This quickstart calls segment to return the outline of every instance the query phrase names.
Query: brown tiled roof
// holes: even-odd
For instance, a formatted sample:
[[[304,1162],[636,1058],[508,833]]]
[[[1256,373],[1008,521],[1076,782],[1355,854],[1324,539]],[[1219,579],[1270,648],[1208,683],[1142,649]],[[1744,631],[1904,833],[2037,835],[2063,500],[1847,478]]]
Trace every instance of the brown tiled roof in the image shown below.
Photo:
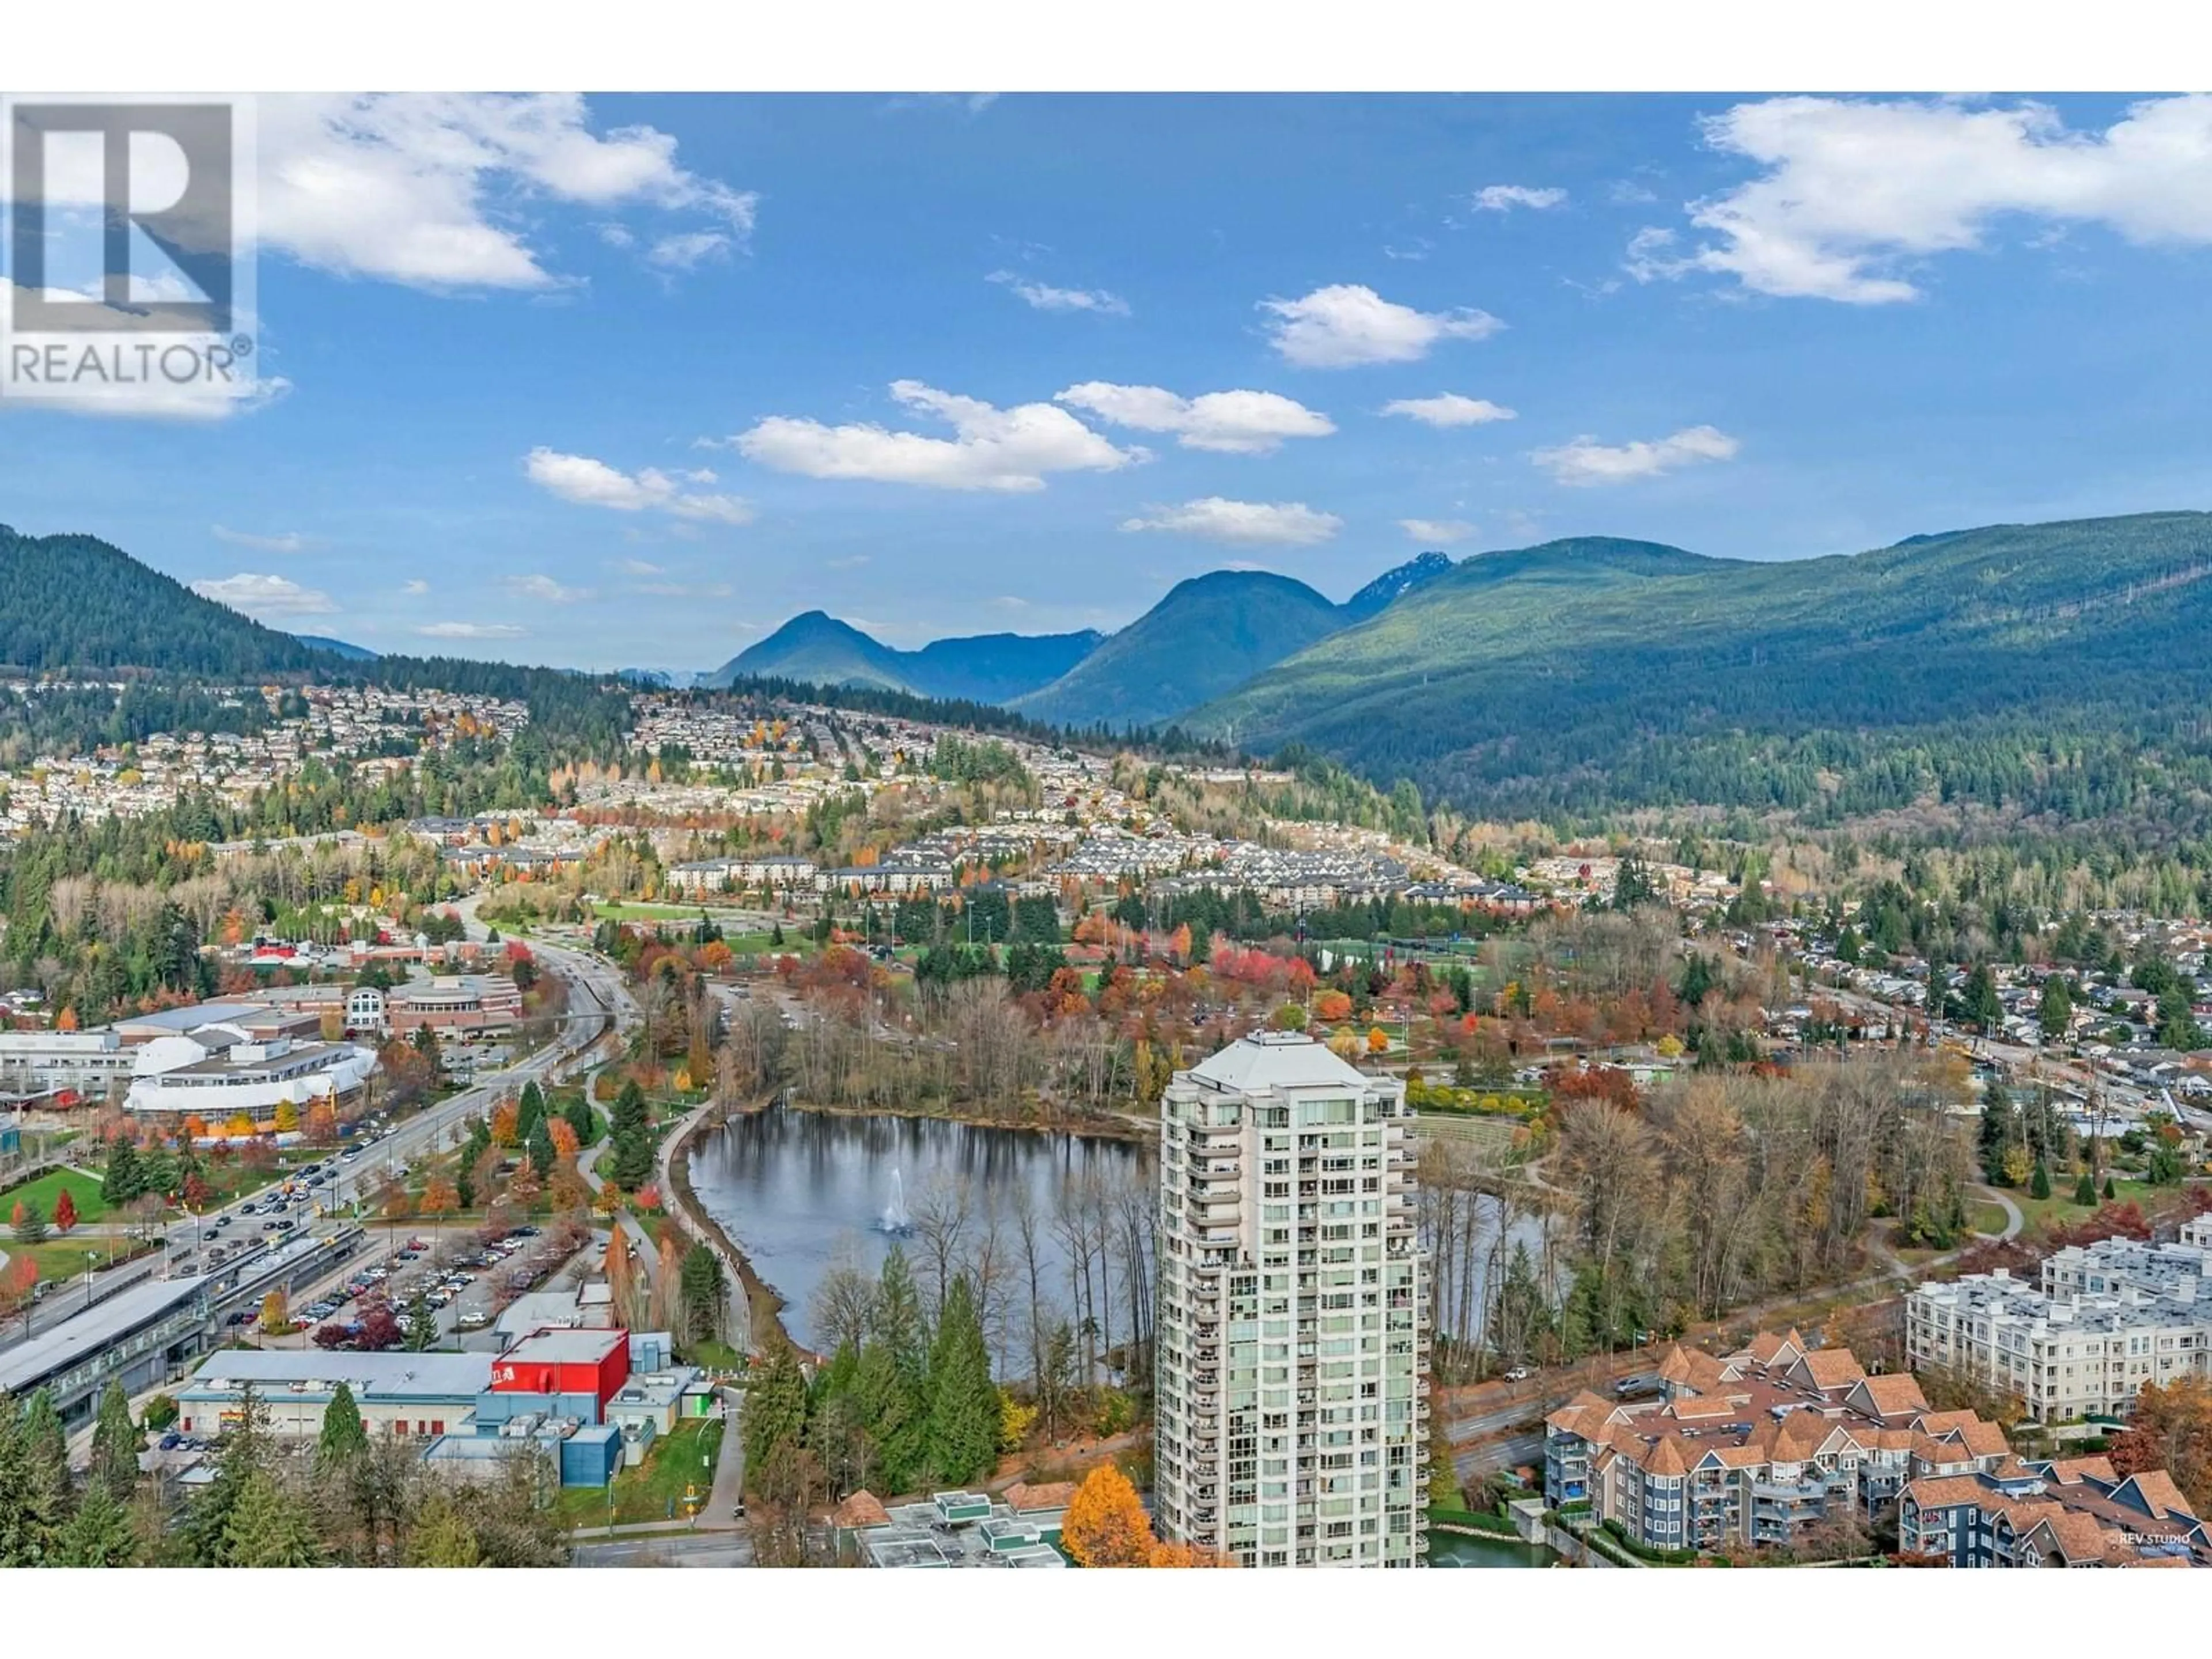
[[[1686,1473],[1692,1459],[1685,1443],[1678,1435],[1668,1434],[1662,1437],[1638,1462],[1651,1474],[1668,1477],[1680,1476]]]
[[[2050,1466],[2051,1480],[2059,1483],[2071,1483],[2087,1476],[2115,1484],[2120,1480],[2106,1455],[2100,1454],[2084,1457],[2051,1460]]]
[[[1960,1441],[1966,1450],[1978,1457],[2004,1456],[2010,1449],[2002,1429],[1998,1425],[1978,1418],[1960,1427],[1958,1432]]]
[[[1971,1410],[1955,1410],[1939,1413],[1929,1413],[1919,1418],[1911,1426],[1930,1436],[1944,1434],[1961,1428],[1970,1423],[1978,1420],[1977,1413]]]
[[[2145,1470],[2131,1476],[2113,1489],[2110,1496],[2114,1502],[2133,1506],[2158,1519],[2176,1514],[2195,1519],[2194,1510],[2166,1469]]]
[[[1847,1349],[1821,1349],[1805,1354],[1796,1367],[1803,1370],[1818,1388],[1826,1389],[1839,1388],[1861,1380],[1866,1375],[1856,1357]]]
[[[1905,1484],[1899,1498],[1908,1497],[1922,1509],[1945,1509],[1965,1504],[1982,1505],[1996,1496],[1989,1486],[1972,1475],[1919,1478]]]
[[[1910,1372],[1894,1372],[1863,1377],[1859,1386],[1874,1413],[1884,1417],[1904,1417],[1928,1412],[1929,1405],[1918,1382]]]
[[[2045,1517],[2041,1523],[2065,1559],[2073,1560],[2102,1559],[2105,1553],[2104,1528],[2093,1516],[2062,1510],[2056,1515]]]

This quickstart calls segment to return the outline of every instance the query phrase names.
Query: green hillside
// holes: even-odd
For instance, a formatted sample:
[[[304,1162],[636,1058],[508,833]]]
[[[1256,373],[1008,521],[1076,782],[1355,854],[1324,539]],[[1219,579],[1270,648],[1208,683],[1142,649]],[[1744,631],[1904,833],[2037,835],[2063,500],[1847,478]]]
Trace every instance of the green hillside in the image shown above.
[[[1265,572],[1218,571],[1180,583],[1146,615],[1106,641],[1060,679],[1009,705],[1028,717],[1073,726],[1145,725],[1159,722],[1221,695],[1343,625],[1343,614],[1320,593],[1295,580]]]
[[[914,690],[901,670],[897,653],[863,632],[817,610],[793,617],[772,634],[747,648],[707,678],[705,684],[722,687],[735,678],[775,677],[826,685],[873,685],[894,690]]]
[[[329,659],[290,635],[268,629],[191,591],[93,537],[72,535],[30,538],[0,525],[0,663],[28,670],[141,668],[184,675],[240,676],[307,671]]]
[[[939,640],[911,653],[888,647],[849,624],[815,610],[793,618],[706,678],[702,684],[720,687],[740,679],[776,678],[827,686],[874,687],[938,699],[1002,702],[1048,684],[1080,661],[1099,641],[1095,631],[1034,636],[1006,633]]]
[[[1261,753],[1304,744],[1382,781],[1409,775],[1431,797],[1492,814],[1591,812],[1626,805],[1717,804],[1835,816],[1959,799],[2062,817],[2204,816],[2212,801],[2212,741],[2197,732],[2212,676],[2204,649],[2212,604],[2212,515],[2177,513],[2034,526],[2002,526],[1923,538],[1862,555],[1783,562],[1720,562],[1649,544],[1583,539],[1470,558],[1362,624],[1316,643],[1184,720]]]

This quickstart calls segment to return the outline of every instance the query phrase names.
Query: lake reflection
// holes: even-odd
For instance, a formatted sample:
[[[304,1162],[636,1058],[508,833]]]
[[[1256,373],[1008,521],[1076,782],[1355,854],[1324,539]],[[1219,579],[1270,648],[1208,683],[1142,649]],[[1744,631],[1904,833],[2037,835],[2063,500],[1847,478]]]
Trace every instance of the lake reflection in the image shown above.
[[[757,1273],[785,1299],[782,1323],[795,1340],[810,1347],[809,1307],[817,1284],[843,1254],[873,1273],[892,1239],[880,1229],[897,1170],[908,1208],[919,1208],[925,1194],[949,1181],[965,1180],[971,1194],[971,1241],[995,1211],[1007,1257],[1019,1261],[1011,1218],[1015,1192],[1026,1189],[1036,1209],[1043,1283],[1056,1310],[1068,1304],[1067,1255],[1050,1226],[1068,1187],[1091,1175],[1114,1182],[1152,1177],[1152,1150],[1129,1143],[892,1116],[842,1116],[776,1109],[731,1120],[725,1128],[701,1138],[692,1154],[690,1179],[702,1204],[744,1250]],[[921,1242],[909,1237],[902,1241],[911,1259]]]

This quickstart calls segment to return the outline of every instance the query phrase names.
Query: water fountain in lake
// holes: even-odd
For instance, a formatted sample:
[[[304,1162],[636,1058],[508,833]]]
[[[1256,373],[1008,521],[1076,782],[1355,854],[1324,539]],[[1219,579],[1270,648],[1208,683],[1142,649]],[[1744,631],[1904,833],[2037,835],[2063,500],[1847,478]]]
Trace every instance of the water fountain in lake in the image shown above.
[[[913,1227],[903,1198],[901,1170],[896,1167],[891,1171],[890,1200],[879,1218],[878,1230],[886,1234],[899,1236],[911,1234]]]

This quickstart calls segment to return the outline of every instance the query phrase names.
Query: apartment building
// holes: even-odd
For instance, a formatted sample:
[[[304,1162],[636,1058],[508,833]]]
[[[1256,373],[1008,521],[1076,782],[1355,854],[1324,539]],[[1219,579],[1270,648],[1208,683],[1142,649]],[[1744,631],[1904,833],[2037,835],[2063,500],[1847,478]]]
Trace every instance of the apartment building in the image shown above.
[[[1214,1549],[1250,1566],[1416,1566],[1424,1556],[1429,1401],[1426,1267],[1414,1232],[1412,1115],[1397,1079],[1364,1075],[1303,1034],[1266,1032],[1241,1039],[1170,1082],[1162,1105],[1160,1310],[1158,1334],[1157,1522],[1166,1538]]]
[[[1848,1348],[1814,1348],[1794,1331],[1760,1334],[1747,1349],[1722,1357],[1676,1346],[1661,1367],[1662,1398],[1620,1403],[1586,1391],[1547,1419],[1546,1496],[1552,1507],[1587,1500],[1598,1520],[1617,1522],[1630,1536],[1653,1548],[1711,1551],[1794,1546],[1825,1521],[1872,1518],[1914,1478],[1973,1474],[1996,1467],[2009,1452],[2001,1429],[1969,1412],[1934,1412],[1910,1373],[1868,1375]]]
[[[2028,1463],[2011,1458],[1990,1473],[1915,1480],[1905,1488],[1899,1501],[1899,1549],[1966,1568],[2184,1568],[2212,1566],[2212,1534],[2165,1470],[2147,1470],[2123,1479],[2102,1455]]]
[[[2061,1250],[2044,1264],[2040,1287],[2013,1279],[2007,1270],[1917,1286],[1906,1298],[1906,1345],[1911,1365],[1953,1370],[2020,1397],[2037,1421],[2063,1422],[2094,1416],[2125,1417],[2143,1384],[2212,1373],[2212,1288],[2206,1280],[2212,1262],[2212,1224],[2201,1218],[2185,1229],[2182,1242],[2164,1247],[2116,1238]]]

